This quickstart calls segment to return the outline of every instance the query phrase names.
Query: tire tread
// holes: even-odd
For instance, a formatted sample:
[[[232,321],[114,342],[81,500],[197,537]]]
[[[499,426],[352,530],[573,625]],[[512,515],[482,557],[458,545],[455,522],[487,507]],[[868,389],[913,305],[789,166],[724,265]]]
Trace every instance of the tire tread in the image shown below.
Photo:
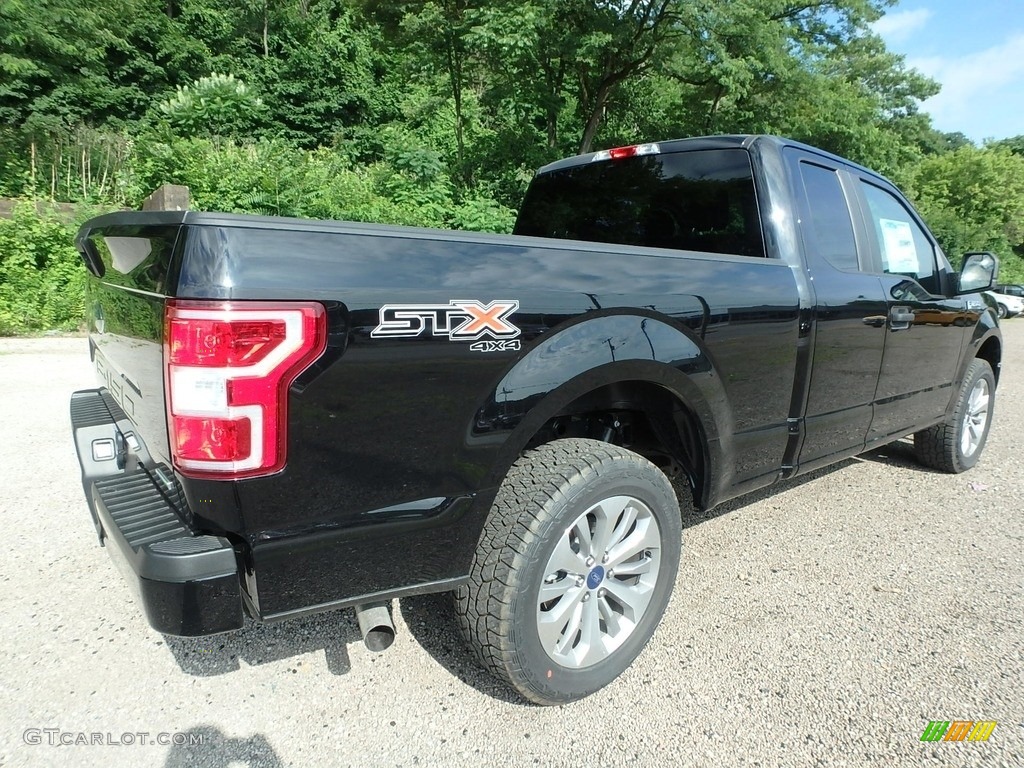
[[[957,402],[951,417],[945,421],[923,430],[914,433],[915,452],[919,462],[925,466],[950,474],[960,473],[973,466],[984,447],[984,439],[974,455],[974,460],[967,464],[961,459],[959,445],[959,435],[963,414],[963,409],[967,407],[967,399],[977,380],[987,374],[993,383],[992,371],[987,361],[976,357],[967,368],[957,398]],[[988,418],[991,425],[992,416],[991,411]],[[994,399],[994,386],[990,390]]]
[[[511,469],[500,488],[485,524],[471,568],[469,584],[461,587],[455,592],[455,612],[461,629],[476,658],[493,675],[508,682],[524,697],[536,703],[550,704],[556,701],[532,689],[515,652],[517,629],[512,614],[518,573],[529,565],[531,542],[556,513],[561,498],[578,477],[586,479],[598,476],[604,466],[626,460],[639,468],[654,467],[646,459],[618,446],[590,439],[563,439],[542,445],[524,453]]]

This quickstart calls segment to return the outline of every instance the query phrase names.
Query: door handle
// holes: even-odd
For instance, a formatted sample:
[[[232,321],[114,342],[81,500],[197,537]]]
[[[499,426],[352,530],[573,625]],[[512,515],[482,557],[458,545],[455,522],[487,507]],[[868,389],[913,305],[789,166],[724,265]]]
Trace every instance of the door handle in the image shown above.
[[[894,331],[907,329],[914,320],[914,313],[909,307],[901,306],[896,306],[891,308],[889,315],[890,325],[890,330]]]

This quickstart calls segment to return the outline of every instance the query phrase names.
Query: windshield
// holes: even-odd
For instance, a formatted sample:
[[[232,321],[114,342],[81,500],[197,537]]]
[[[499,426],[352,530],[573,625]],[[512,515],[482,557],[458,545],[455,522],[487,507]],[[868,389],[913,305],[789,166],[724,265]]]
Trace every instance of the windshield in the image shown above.
[[[688,151],[589,163],[538,175],[529,188],[514,231],[519,235],[763,257],[765,253],[749,156],[744,148]]]

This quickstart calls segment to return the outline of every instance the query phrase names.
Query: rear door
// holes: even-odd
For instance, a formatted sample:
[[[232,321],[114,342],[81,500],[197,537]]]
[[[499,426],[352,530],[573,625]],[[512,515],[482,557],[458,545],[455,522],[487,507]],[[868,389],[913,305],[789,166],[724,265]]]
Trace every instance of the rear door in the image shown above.
[[[895,190],[877,178],[855,173],[854,177],[863,214],[868,248],[887,301],[885,345],[875,398],[874,414],[868,436],[868,443],[899,437],[923,425],[934,423],[941,419],[951,398],[953,384],[968,327],[976,321],[976,315],[967,312],[964,298],[951,295],[955,279],[947,260],[907,201]]]
[[[865,248],[863,227],[859,225],[859,202],[843,166],[826,157],[789,146],[785,151],[794,185],[794,196],[799,212],[799,226],[815,298],[812,365],[805,410],[805,432],[798,463],[803,467],[828,460],[830,456],[862,450],[871,423],[876,386],[882,363],[886,331],[887,299]]]

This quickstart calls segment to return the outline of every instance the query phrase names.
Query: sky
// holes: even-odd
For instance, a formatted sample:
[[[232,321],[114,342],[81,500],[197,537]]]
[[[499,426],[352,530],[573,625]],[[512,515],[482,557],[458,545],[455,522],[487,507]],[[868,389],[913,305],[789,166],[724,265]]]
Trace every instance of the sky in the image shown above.
[[[1024,0],[900,0],[873,26],[891,51],[905,56],[907,65],[938,81],[943,87],[939,94],[923,103],[922,109],[930,114],[935,128],[944,132],[961,132],[975,142],[1024,135]]]

